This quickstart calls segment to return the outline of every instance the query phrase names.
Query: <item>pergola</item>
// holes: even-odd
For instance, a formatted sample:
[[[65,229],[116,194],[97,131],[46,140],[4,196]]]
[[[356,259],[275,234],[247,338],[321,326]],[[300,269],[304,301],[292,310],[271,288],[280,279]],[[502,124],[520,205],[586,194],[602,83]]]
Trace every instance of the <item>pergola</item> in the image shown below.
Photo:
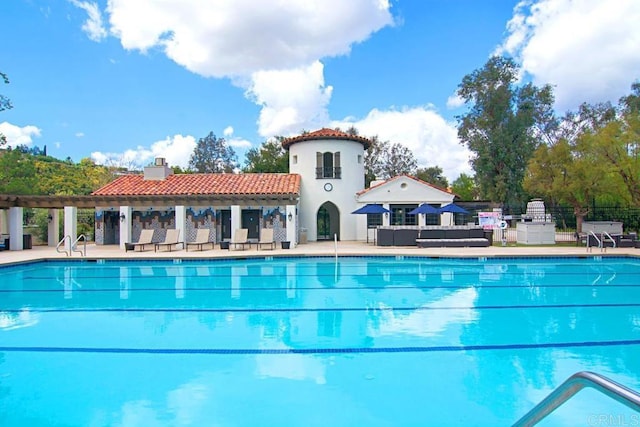
[[[60,240],[58,224],[59,220],[59,210],[64,209],[64,236],[71,236],[73,240],[77,234],[77,208],[95,208],[99,206],[110,206],[122,208],[127,206],[146,205],[182,206],[189,205],[197,205],[206,206],[224,203],[239,205],[266,205],[280,203],[292,206],[297,205],[299,198],[299,193],[279,193],[275,194],[196,194],[174,195],[116,195],[112,196],[96,195],[79,196],[75,195],[49,195],[45,196],[33,195],[14,195],[0,194],[0,208],[3,212],[0,216],[0,232],[9,235],[10,243],[9,250],[23,250],[23,208],[41,208],[48,209],[51,220],[49,224],[48,235],[49,246],[56,246]],[[69,249],[72,243],[68,243]]]

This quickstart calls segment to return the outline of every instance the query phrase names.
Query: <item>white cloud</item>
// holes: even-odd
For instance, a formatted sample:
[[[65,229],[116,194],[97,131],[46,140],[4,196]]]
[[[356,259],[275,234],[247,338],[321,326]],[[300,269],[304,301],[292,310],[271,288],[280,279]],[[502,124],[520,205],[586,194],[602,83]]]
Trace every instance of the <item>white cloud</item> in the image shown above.
[[[283,71],[263,71],[254,73],[252,77],[252,84],[248,89],[246,95],[262,108],[258,122],[259,134],[266,137],[277,135],[286,135],[299,132],[304,129],[310,130],[329,122],[327,108],[332,92],[332,86],[325,86],[323,74],[323,65],[317,61],[309,66]]]
[[[106,38],[108,33],[103,24],[101,13],[98,4],[87,1],[69,0],[73,5],[86,11],[88,17],[81,28],[88,36],[92,40],[98,42]]]
[[[116,165],[131,168],[141,168],[152,162],[155,157],[165,157],[169,166],[179,166],[185,169],[188,165],[189,159],[197,143],[195,138],[191,136],[176,135],[154,143],[149,148],[141,146],[126,151],[122,153],[111,153],[95,152],[91,153],[91,158],[98,164]]]
[[[234,128],[232,126],[228,126],[223,130],[223,134],[225,138],[232,136],[234,132]]]
[[[159,2],[155,0],[109,0],[107,9],[112,34],[119,38],[124,49],[146,51],[153,48],[162,49],[169,58],[193,72],[204,76],[221,77],[250,74],[260,70],[296,68],[324,57],[348,54],[352,44],[364,41],[374,32],[393,23],[389,2],[385,0],[327,0],[309,1],[293,0],[271,1],[237,0],[232,1],[166,0]]]
[[[76,132],[75,136],[78,138],[81,138],[85,136],[86,135],[82,132]]]
[[[247,140],[242,138],[234,137],[235,138],[230,138],[226,139],[227,142],[229,146],[236,149],[240,149],[244,150],[252,147],[252,143],[251,142]]]
[[[534,83],[538,85],[549,83],[555,87],[556,107],[561,111],[575,108],[583,102],[617,101],[620,97],[629,93],[631,84],[639,77],[640,63],[640,2],[636,0],[617,0],[613,2],[604,2],[600,0],[540,0],[535,2],[523,1],[514,8],[514,15],[507,25],[508,36],[495,52],[511,54],[521,62],[523,70],[532,76]]]
[[[30,125],[20,127],[7,122],[0,123],[0,133],[6,137],[7,145],[11,147],[15,147],[21,145],[31,146],[33,142],[33,137],[41,137],[41,131],[38,127]]]
[[[330,100],[332,88],[324,84],[322,58],[349,54],[352,44],[363,42],[373,33],[393,23],[389,0],[326,0],[308,1],[295,0],[269,1],[239,0],[224,2],[203,2],[199,0],[165,0],[161,2],[150,0],[109,0],[107,10],[112,34],[119,39],[125,49],[145,52],[151,49],[160,49],[171,59],[192,72],[208,77],[227,77],[244,89],[247,97],[262,107],[258,123],[260,134],[266,137],[297,132],[304,128],[310,129],[328,120],[326,108]]]
[[[430,108],[420,107],[408,107],[401,110],[391,110],[383,111],[375,109],[369,112],[367,116],[361,120],[349,119],[342,121],[332,122],[331,127],[338,127],[346,129],[353,125],[358,130],[360,135],[371,137],[377,135],[380,140],[395,143],[401,143],[412,151],[417,160],[420,167],[428,167],[437,166],[442,168],[444,174],[450,182],[454,180],[462,173],[473,174],[469,164],[470,153],[464,146],[459,143],[455,124],[449,123],[441,116]]]
[[[447,108],[451,109],[455,109],[460,107],[464,104],[464,100],[459,96],[456,93],[448,97],[446,104]]]

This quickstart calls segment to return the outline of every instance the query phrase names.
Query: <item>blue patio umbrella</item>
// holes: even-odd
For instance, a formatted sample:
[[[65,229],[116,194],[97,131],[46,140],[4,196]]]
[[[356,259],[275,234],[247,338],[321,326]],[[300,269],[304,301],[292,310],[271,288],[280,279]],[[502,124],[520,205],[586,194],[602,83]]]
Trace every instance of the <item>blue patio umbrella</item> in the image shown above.
[[[451,213],[459,213],[468,214],[469,212],[463,208],[453,203],[451,203],[446,205],[439,208],[438,211],[440,213],[450,212]]]
[[[376,214],[389,213],[390,211],[382,206],[378,204],[368,204],[352,212],[352,214]]]
[[[438,209],[426,203],[419,206],[411,211],[408,212],[408,214],[437,214],[439,213]]]

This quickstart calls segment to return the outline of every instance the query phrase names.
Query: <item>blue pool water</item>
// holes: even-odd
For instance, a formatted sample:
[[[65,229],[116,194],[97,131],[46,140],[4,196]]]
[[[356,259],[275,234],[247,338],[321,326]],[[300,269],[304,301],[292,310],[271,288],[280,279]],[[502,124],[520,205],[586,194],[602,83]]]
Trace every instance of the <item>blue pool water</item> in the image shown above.
[[[511,425],[575,371],[594,371],[639,391],[640,387],[640,261],[633,258],[613,257],[530,259],[436,259],[413,257],[339,258],[269,258],[237,260],[187,261],[44,262],[0,268],[0,426],[397,426],[454,425],[492,426]],[[547,426],[640,425],[639,415],[587,388],[541,423]]]

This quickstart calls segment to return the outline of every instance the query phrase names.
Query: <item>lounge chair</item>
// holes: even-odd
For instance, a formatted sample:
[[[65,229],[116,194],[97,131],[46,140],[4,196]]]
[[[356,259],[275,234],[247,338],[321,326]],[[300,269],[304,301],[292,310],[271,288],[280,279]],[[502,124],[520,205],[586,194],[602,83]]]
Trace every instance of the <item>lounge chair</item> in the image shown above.
[[[176,246],[180,244],[184,245],[184,243],[179,241],[179,237],[180,231],[179,229],[167,229],[166,234],[165,241],[161,242],[155,243],[155,247],[154,251],[156,251],[163,246],[168,248],[169,251],[171,251],[173,246]]]
[[[275,249],[276,245],[276,244],[273,237],[273,229],[262,229],[260,235],[260,239],[257,244],[258,251],[263,245],[267,245],[270,246],[270,249]]]
[[[247,237],[248,235],[248,229],[236,229],[234,233],[230,242],[230,249],[232,244],[235,249],[240,245],[244,251],[247,245],[251,248],[251,242],[249,242]]]
[[[154,235],[154,229],[142,229],[138,241],[133,243],[125,243],[125,252],[128,252],[130,250],[135,250],[136,247],[140,247],[140,251],[143,251],[145,246],[153,244],[152,240]]]
[[[196,239],[191,242],[187,242],[185,246],[187,251],[188,251],[189,246],[196,246],[197,250],[203,250],[203,246],[209,244],[214,248],[215,243],[210,241],[209,240],[210,229],[197,229]]]

